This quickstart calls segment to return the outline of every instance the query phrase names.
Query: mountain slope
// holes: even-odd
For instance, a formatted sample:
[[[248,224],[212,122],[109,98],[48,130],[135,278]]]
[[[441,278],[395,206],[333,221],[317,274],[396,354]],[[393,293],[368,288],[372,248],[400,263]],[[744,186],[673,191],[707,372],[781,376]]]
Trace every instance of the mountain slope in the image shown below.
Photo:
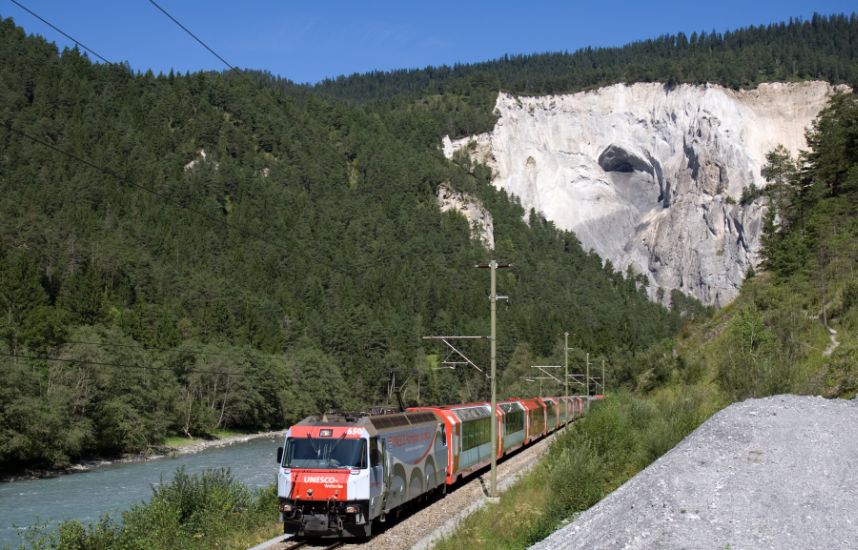
[[[420,340],[425,334],[488,333],[487,275],[471,266],[490,257],[459,213],[441,213],[435,194],[442,183],[475,196],[493,215],[496,258],[513,262],[517,269],[500,275],[499,287],[512,301],[500,310],[500,364],[520,341],[542,355],[552,351],[563,326],[575,326],[573,342],[596,352],[635,351],[674,332],[679,316],[649,303],[637,286],[582,249],[574,236],[535,216],[525,225],[522,208],[490,186],[486,174],[467,172],[447,161],[426,137],[430,115],[352,107],[295,89],[265,75],[250,73],[169,75],[135,74],[123,66],[93,65],[75,50],[62,51],[6,21],[0,23],[0,137],[0,330],[0,469],[59,464],[84,455],[146,449],[170,433],[208,433],[224,425],[254,429],[282,426],[304,414],[334,407],[361,407],[386,401],[388,375],[395,368],[410,400],[442,402],[484,397],[486,380],[477,372],[433,370],[439,351]],[[483,364],[488,349],[475,347],[466,351]]]
[[[792,19],[787,22],[736,29],[721,33],[706,30],[688,35],[679,33],[631,43],[621,47],[586,48],[573,52],[515,55],[481,63],[345,76],[320,83],[314,89],[325,94],[355,102],[388,105],[416,102],[437,110],[439,126],[437,134],[457,137],[489,131],[496,121],[492,112],[498,90],[517,95],[544,95],[576,92],[619,83],[654,82],[700,84],[717,84],[731,89],[750,88],[766,82],[822,80],[835,84],[854,84],[858,74],[858,13],[827,16],[816,14],[810,20]]]
[[[767,182],[762,171],[768,151],[783,145],[792,156],[805,147],[805,131],[833,93],[849,90],[822,82],[764,84],[752,90],[734,91],[713,85],[704,86],[647,84],[619,85],[571,95],[520,97],[501,94],[497,101],[498,122],[491,132],[445,143],[445,152],[451,159],[459,150],[493,169],[493,184],[518,198],[526,210],[534,209],[563,228],[574,232],[583,244],[624,271],[630,269],[649,278],[649,296],[667,302],[675,289],[711,305],[722,306],[734,299],[746,273],[758,265],[764,206],[761,199],[748,200],[748,190],[763,188]]]
[[[610,364],[611,387],[615,389],[570,430],[560,435],[541,464],[501,497],[500,502],[470,516],[453,536],[438,546],[443,549],[528,548],[563,527],[597,503],[679,443],[715,412],[736,400],[785,393],[812,394],[853,399],[858,391],[858,284],[858,146],[858,95],[836,95],[814,123],[808,140],[812,148],[797,164],[779,151],[769,156],[767,165],[773,183],[764,191],[772,205],[764,227],[764,271],[746,280],[736,300],[707,319],[685,325],[677,336],[627,360]],[[736,432],[733,442],[754,439],[751,434]],[[844,471],[843,464],[830,464],[832,477]],[[723,461],[710,465],[722,473],[727,465]],[[724,531],[728,537],[735,531],[735,524]],[[832,406],[818,400],[821,409]],[[640,541],[640,531],[630,535]],[[851,500],[847,490],[841,497]],[[678,511],[693,513],[691,507]],[[677,478],[675,471],[666,482]]]

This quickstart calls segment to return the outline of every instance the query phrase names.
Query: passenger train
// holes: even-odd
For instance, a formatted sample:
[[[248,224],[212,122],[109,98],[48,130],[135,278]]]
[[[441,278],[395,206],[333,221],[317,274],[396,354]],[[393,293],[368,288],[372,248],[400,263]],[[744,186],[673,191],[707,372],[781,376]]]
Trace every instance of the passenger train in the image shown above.
[[[449,486],[490,464],[492,452],[499,459],[542,438],[584,414],[588,403],[585,396],[527,398],[514,398],[499,402],[493,415],[489,403],[415,407],[391,414],[351,416],[329,415],[308,417],[287,430],[284,446],[277,449],[279,509],[285,532],[308,537],[370,537],[375,522],[384,522],[388,516],[433,494],[444,494]],[[497,423],[497,448],[492,450],[490,434],[492,421]]]

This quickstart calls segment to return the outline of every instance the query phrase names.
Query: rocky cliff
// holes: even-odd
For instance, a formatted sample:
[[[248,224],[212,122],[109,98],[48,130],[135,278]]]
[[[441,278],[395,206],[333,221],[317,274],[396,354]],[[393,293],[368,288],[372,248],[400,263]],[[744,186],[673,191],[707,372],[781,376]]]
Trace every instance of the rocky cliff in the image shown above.
[[[488,164],[494,171],[494,184],[517,197],[526,210],[533,208],[564,229],[573,230],[583,243],[623,271],[629,266],[650,279],[649,294],[654,298],[677,289],[710,305],[723,306],[735,297],[746,271],[759,262],[762,203],[739,204],[743,189],[753,184],[759,187],[766,183],[761,173],[766,153],[779,144],[796,153],[806,145],[804,133],[835,89],[824,81],[789,84],[765,84],[753,90],[735,91],[712,85],[667,87],[657,83],[620,85],[569,95],[541,97],[516,97],[501,93],[495,105],[499,119],[492,132],[453,141],[444,139],[444,153],[449,157],[462,148],[475,160]]]
[[[470,225],[472,238],[477,239],[486,249],[494,250],[494,228],[492,215],[477,198],[465,193],[454,190],[448,183],[442,183],[437,190],[437,201],[442,212],[455,211],[463,215]]]

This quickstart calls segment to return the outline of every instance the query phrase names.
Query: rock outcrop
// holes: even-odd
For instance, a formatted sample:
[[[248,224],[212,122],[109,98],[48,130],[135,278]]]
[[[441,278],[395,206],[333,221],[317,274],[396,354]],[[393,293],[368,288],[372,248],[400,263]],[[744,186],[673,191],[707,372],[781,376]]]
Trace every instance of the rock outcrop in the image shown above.
[[[483,246],[490,250],[494,250],[493,219],[491,214],[478,199],[460,191],[455,190],[446,183],[441,183],[437,190],[437,200],[442,212],[455,211],[463,215],[470,225],[472,238],[481,242]]]
[[[673,288],[719,307],[734,299],[748,268],[759,263],[760,236],[764,207],[761,201],[739,205],[743,190],[753,184],[761,188],[766,183],[761,173],[766,153],[781,144],[794,153],[805,147],[805,131],[836,89],[823,81],[791,84],[765,84],[750,91],[735,91],[712,85],[667,87],[657,83],[620,85],[569,95],[541,97],[516,97],[501,93],[495,103],[499,119],[492,132],[454,141],[444,138],[444,153],[449,157],[464,148],[473,160],[487,163],[494,171],[494,184],[517,197],[526,210],[534,209],[563,229],[574,231],[583,244],[624,271],[629,266],[648,277],[650,296],[668,298]]]
[[[197,158],[194,159],[185,164],[184,169],[186,171],[191,170],[195,168],[203,163],[209,162],[213,162],[213,166],[215,170],[218,170],[220,164],[216,161],[209,161],[208,156],[205,151],[202,147],[197,154]]]

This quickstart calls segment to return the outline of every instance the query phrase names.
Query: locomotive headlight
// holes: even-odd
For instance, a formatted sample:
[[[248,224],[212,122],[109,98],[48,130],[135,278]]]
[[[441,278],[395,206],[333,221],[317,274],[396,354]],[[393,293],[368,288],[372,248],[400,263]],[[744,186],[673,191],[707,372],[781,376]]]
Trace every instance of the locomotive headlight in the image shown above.
[[[311,488],[310,487],[307,491],[307,495],[310,496],[312,496],[313,492],[313,489]]]
[[[345,508],[345,512],[348,513],[358,513],[359,509],[357,506],[348,506]]]
[[[291,512],[293,508],[291,504],[286,503],[282,503],[280,506],[280,511],[286,513]]]

